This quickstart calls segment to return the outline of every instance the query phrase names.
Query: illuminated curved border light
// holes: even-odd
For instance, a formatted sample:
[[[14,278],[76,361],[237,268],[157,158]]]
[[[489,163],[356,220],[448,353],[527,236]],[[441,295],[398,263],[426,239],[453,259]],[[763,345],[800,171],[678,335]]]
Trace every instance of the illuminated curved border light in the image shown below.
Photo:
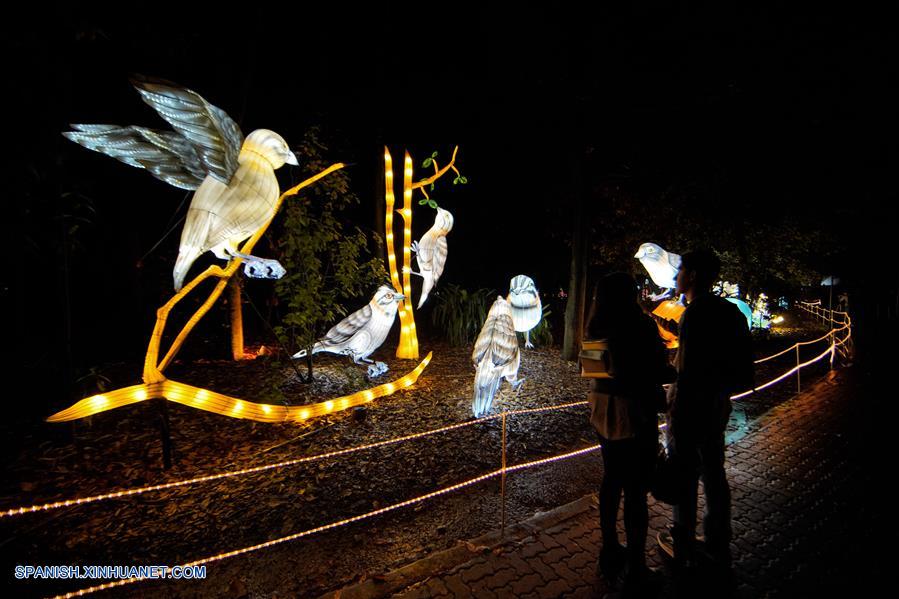
[[[346,409],[369,402],[376,398],[387,396],[414,384],[432,358],[432,351],[411,371],[397,380],[351,394],[311,405],[293,406],[274,405],[251,402],[172,380],[136,385],[85,398],[68,408],[49,417],[47,422],[61,422],[79,419],[116,408],[154,398],[163,398],[191,407],[235,418],[249,419],[262,422],[275,422],[304,421],[310,418]]]

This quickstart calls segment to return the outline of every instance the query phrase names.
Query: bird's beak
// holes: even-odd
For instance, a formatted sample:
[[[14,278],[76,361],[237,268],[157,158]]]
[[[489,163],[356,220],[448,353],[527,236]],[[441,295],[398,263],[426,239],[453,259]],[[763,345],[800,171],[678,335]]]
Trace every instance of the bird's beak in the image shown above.
[[[398,293],[394,295],[398,300],[402,300],[406,299],[406,296],[402,294],[398,294]]]
[[[634,258],[639,259],[643,258],[645,255],[645,254],[644,250],[640,249],[634,256]]]
[[[286,164],[294,165],[298,165],[298,161],[294,153],[289,151],[285,160]]]

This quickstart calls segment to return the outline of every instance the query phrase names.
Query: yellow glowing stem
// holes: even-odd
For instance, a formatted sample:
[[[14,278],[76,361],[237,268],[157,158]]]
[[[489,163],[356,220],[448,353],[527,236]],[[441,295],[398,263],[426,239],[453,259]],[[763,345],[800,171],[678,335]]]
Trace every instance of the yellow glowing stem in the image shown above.
[[[166,379],[162,373],[177,353],[186,338],[196,324],[208,311],[224,290],[228,280],[237,270],[242,262],[239,258],[231,259],[226,269],[216,266],[210,267],[185,286],[157,311],[157,320],[151,338],[145,359],[143,378],[145,383],[155,383]],[[179,301],[203,281],[212,276],[220,279],[208,298],[188,321],[174,341],[162,362],[157,365],[157,361],[163,332],[169,313]],[[241,253],[249,254],[267,229],[284,199],[299,192],[299,191],[331,173],[344,167],[343,163],[336,163],[280,195],[271,219],[252,236],[240,249]]]
[[[454,149],[450,162],[432,176],[428,178],[413,184],[411,189],[418,189],[429,185],[445,174],[449,169],[453,167],[458,149],[458,145]]]
[[[240,281],[239,277],[232,277],[230,280],[230,289],[231,291],[229,300],[231,321],[231,335],[232,357],[235,361],[247,359],[244,350],[244,343],[242,317],[242,303]]]
[[[519,464],[503,469],[498,469],[447,487],[378,509],[303,531],[239,549],[203,558],[183,564],[182,567],[200,566],[232,557],[253,552],[363,520],[440,496],[507,473],[538,466],[586,454],[600,449],[601,445],[597,444],[563,454]],[[56,596],[52,599],[67,599],[146,580],[145,578],[135,577],[115,581],[78,590],[74,592]]]
[[[131,386],[81,400],[72,406],[49,417],[47,422],[59,422],[78,419],[148,399],[161,397],[191,407],[236,418],[267,422],[299,421],[333,412],[335,403],[339,401],[342,409],[360,405],[378,397],[384,397],[415,383],[432,358],[432,351],[411,371],[397,380],[341,397],[310,405],[296,406],[286,406],[254,403],[190,385],[167,379],[156,383]],[[102,397],[104,401],[98,401],[98,397]]]
[[[403,240],[402,293],[407,297],[399,304],[400,330],[400,340],[397,348],[396,357],[406,359],[418,359],[418,347],[417,336],[413,327],[414,323],[413,306],[411,295],[411,259],[412,193],[412,176],[413,170],[411,157],[407,150],[404,154],[403,186],[404,206],[400,213],[404,221]]]
[[[385,202],[386,206],[385,223],[385,234],[388,258],[388,266],[392,284],[398,293],[402,293],[402,290],[396,266],[395,248],[393,241],[393,209],[395,202],[393,183],[393,173],[392,158],[386,145],[384,157],[385,163]]]

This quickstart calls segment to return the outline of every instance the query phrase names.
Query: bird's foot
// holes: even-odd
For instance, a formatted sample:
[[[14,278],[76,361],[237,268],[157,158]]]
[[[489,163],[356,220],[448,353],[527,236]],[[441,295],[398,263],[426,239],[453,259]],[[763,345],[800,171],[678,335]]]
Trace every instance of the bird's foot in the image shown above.
[[[520,390],[522,386],[526,379],[526,377],[525,377],[518,379],[511,384],[512,388],[516,393],[520,392]]]
[[[238,252],[229,252],[235,257],[239,257],[245,261],[244,271],[247,276],[252,278],[269,279],[280,279],[286,274],[286,270],[277,260],[271,259],[266,259]]]
[[[529,349],[533,349],[535,347],[533,343],[532,343],[528,340],[526,340],[525,344],[525,348]]]
[[[373,379],[378,377],[387,372],[389,369],[387,365],[383,362],[377,361],[375,363],[368,366],[367,372],[369,379]]]
[[[410,247],[411,252],[417,254],[419,250],[419,246],[418,241],[412,241]]]

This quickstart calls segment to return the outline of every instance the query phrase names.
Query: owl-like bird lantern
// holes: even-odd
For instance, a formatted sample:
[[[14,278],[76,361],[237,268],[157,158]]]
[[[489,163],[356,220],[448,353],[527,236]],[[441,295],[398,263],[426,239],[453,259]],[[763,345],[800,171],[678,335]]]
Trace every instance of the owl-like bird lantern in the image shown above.
[[[328,331],[326,335],[314,344],[311,353],[326,352],[348,356],[357,364],[368,363],[368,375],[372,379],[388,371],[388,367],[385,363],[367,358],[385,341],[395,319],[399,302],[406,298],[390,287],[381,285],[367,305],[347,316]],[[296,359],[307,357],[307,352],[304,348],[292,356]]]
[[[525,348],[534,348],[529,339],[529,331],[538,325],[542,319],[542,305],[538,291],[533,280],[525,275],[519,275],[510,280],[510,289],[507,300],[510,305],[515,332],[523,332],[525,336]]]
[[[490,409],[504,377],[517,391],[525,380],[517,378],[520,361],[520,355],[517,336],[514,328],[511,305],[499,295],[489,311],[485,322],[477,338],[472,355],[472,360],[476,370],[473,392],[472,412],[476,418],[485,415]]]
[[[417,308],[421,308],[433,288],[442,274],[448,254],[446,234],[451,231],[454,222],[453,215],[448,211],[438,207],[433,225],[420,240],[411,244],[411,250],[415,255],[419,270],[412,273],[422,277],[423,281],[421,294]]]
[[[103,153],[132,166],[146,169],[155,177],[181,189],[195,190],[185,221],[173,274],[175,291],[180,290],[188,271],[195,260],[207,250],[222,260],[241,258],[246,262],[245,271],[248,276],[260,278],[281,278],[286,272],[277,261],[238,253],[238,245],[266,225],[273,216],[279,195],[279,187],[274,171],[285,164],[297,165],[297,159],[281,136],[267,129],[257,129],[244,139],[239,127],[223,110],[209,103],[197,93],[165,81],[139,78],[131,81],[146,103],[173,127],[175,131],[162,131],[136,126],[71,124],[74,131],[62,133],[65,137],[89,149]]]

